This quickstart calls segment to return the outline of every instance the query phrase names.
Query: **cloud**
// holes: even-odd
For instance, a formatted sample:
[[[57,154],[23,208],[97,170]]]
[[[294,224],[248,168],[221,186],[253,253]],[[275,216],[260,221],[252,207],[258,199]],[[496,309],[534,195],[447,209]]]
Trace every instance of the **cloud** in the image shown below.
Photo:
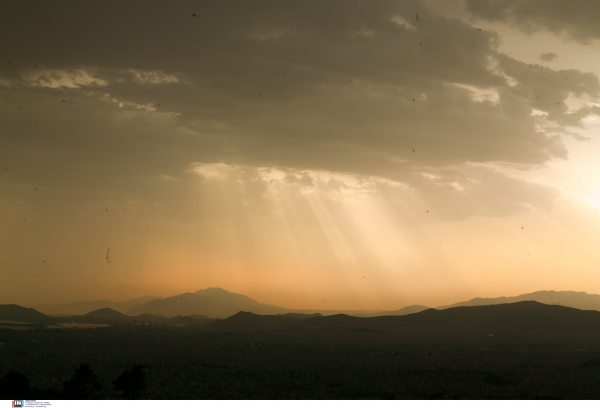
[[[538,58],[539,59],[546,62],[550,62],[555,60],[558,57],[556,53],[551,52],[547,52],[539,55]]]
[[[63,87],[70,88],[78,88],[88,86],[102,87],[107,85],[107,82],[94,76],[94,73],[83,69],[65,70],[41,70],[36,69],[27,71],[20,73],[23,82],[30,86],[37,86],[53,88],[59,88]]]
[[[188,171],[196,163],[205,163],[204,178],[224,174],[218,166],[293,169],[299,173],[286,173],[287,180],[309,190],[317,184],[310,171],[380,178],[410,185],[414,189],[451,188],[419,179],[420,173],[493,162],[532,165],[568,155],[557,135],[588,111],[569,109],[564,102],[573,96],[597,97],[600,91],[596,77],[576,70],[555,71],[517,61],[497,52],[498,34],[437,13],[419,1],[351,2],[333,1],[169,3],[108,1],[98,5],[64,1],[49,3],[23,2],[3,6],[4,21],[0,28],[0,48],[6,51],[0,69],[0,125],[3,163],[9,168],[0,175],[5,181],[25,186],[44,185],[71,191],[73,196],[139,198],[155,184],[170,195],[154,200],[175,200],[189,194],[194,176]],[[331,181],[331,192],[343,189],[342,183]],[[545,113],[543,118],[531,115],[534,110]],[[463,184],[457,171],[454,183]]]
[[[466,0],[467,10],[474,15],[487,21],[502,21],[510,23],[526,32],[533,32],[543,30],[551,31],[556,34],[564,35],[573,40],[583,43],[600,38],[600,29],[597,24],[600,19],[600,9],[596,0],[582,0],[575,3],[559,0]]]
[[[568,101],[571,95],[579,97],[587,96],[592,99],[597,98],[600,93],[600,84],[597,77],[591,73],[586,73],[576,70],[554,70],[535,64],[527,64],[516,60],[505,55],[499,55],[498,59],[500,68],[503,72],[516,80],[517,84],[508,91],[516,98],[522,99],[530,108],[548,113],[547,119],[561,126],[579,126],[579,119],[586,114],[578,110],[574,112],[569,110]]]
[[[415,180],[414,185],[417,185],[422,197],[426,199],[426,205],[430,215],[439,220],[459,220],[471,217],[504,217],[515,214],[525,213],[533,209],[545,211],[552,210],[554,201],[559,197],[559,191],[555,188],[537,183],[528,182],[507,175],[495,169],[477,165],[472,165],[465,168],[455,169],[448,169],[436,173],[436,178],[424,177],[420,180]]]
[[[304,202],[316,201],[335,211],[345,211],[354,204],[378,206],[384,203],[389,221],[400,226],[462,220],[471,217],[504,217],[533,210],[551,211],[559,193],[557,189],[546,185],[520,180],[488,166],[470,165],[465,168],[430,169],[431,173],[423,172],[409,176],[404,183],[378,177],[359,177],[342,173],[324,172],[308,172],[291,168],[256,168],[249,166],[218,164],[197,164],[193,171],[200,175],[207,189],[218,189],[219,184],[228,186],[228,201],[243,206],[249,214],[271,216],[285,201]],[[215,191],[212,195],[224,194]],[[403,207],[406,211],[397,211]]]

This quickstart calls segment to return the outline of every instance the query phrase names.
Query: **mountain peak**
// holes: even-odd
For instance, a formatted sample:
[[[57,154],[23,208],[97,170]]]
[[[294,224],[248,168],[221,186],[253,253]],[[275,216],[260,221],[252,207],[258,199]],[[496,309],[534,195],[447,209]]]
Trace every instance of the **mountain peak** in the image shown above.
[[[102,308],[88,313],[83,316],[89,317],[96,318],[126,318],[127,316],[111,308],[105,307],[107,308]]]
[[[565,291],[543,290],[517,296],[509,297],[485,298],[474,298],[468,301],[456,303],[451,305],[440,306],[436,309],[443,309],[462,306],[477,306],[498,304],[505,303],[513,303],[523,301],[536,301],[543,304],[559,304],[565,306],[572,307],[584,310],[600,310],[600,295],[589,294],[585,292],[569,291]]]
[[[0,305],[0,320],[15,321],[38,323],[48,322],[53,319],[36,310],[32,308],[27,308],[14,304],[4,305]]]
[[[153,300],[133,309],[129,313],[130,315],[143,314],[152,314],[160,316],[170,317],[178,315],[188,315],[197,314],[214,318],[225,318],[233,315],[241,310],[259,314],[275,314],[289,311],[290,310],[280,307],[262,304],[244,295],[229,292],[221,288],[213,287],[204,289],[200,289],[193,293],[185,293],[167,298]]]
[[[250,312],[243,311],[239,311],[239,312],[232,316],[230,317],[237,316],[241,316],[239,317],[246,316],[257,316],[257,314]]]
[[[193,293],[200,295],[205,294],[231,294],[233,293],[219,287],[211,287],[204,289],[200,289]]]

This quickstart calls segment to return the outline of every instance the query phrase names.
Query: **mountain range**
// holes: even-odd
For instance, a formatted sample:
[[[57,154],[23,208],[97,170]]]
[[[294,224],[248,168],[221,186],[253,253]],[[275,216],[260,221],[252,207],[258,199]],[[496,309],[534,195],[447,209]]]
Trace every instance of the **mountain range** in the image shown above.
[[[431,309],[403,316],[384,316],[365,318],[343,315],[320,316],[302,319],[287,318],[283,316],[270,316],[241,312],[226,319],[215,321],[203,327],[202,330],[216,332],[267,332],[300,342],[312,341],[316,338],[328,338],[336,342],[362,343],[375,341],[379,344],[432,344],[461,345],[493,348],[499,345],[521,346],[526,345],[544,346],[549,345],[577,345],[581,347],[597,347],[597,339],[600,334],[600,312],[579,309],[556,305],[548,305],[533,301],[523,301],[506,304],[450,308],[441,310]]]
[[[399,316],[421,312],[429,307],[421,305],[412,305],[393,311],[335,310],[296,310],[260,303],[244,295],[232,293],[220,288],[207,288],[191,293],[185,293],[165,298],[156,296],[145,296],[136,298],[123,302],[115,302],[102,300],[43,306],[36,306],[37,310],[50,315],[84,315],[98,309],[108,308],[129,316],[142,315],[150,315],[170,318],[177,316],[200,315],[211,318],[226,318],[242,311],[262,315],[276,315],[289,313],[310,314],[319,313],[323,315],[345,314],[360,317],[393,316]],[[555,304],[585,310],[595,310],[600,311],[600,295],[569,291],[540,291],[513,297],[485,298],[475,298],[468,301],[435,307],[439,310],[463,306],[476,306],[533,301],[551,305]]]
[[[317,313],[328,314],[346,313],[355,315],[370,316],[381,311],[339,310],[298,310],[260,303],[244,295],[232,293],[220,288],[208,288],[199,290],[193,293],[189,292],[169,297],[148,296],[140,297],[123,302],[118,302],[101,300],[50,305],[34,306],[38,310],[47,314],[57,316],[82,315],[103,308],[109,308],[130,316],[144,314],[166,317],[173,317],[179,315],[202,315],[212,318],[226,318],[240,311],[244,311],[259,314],[284,314],[288,313],[311,314]],[[398,313],[403,313],[401,309]]]
[[[101,309],[84,315],[65,318],[46,316],[34,310],[15,305],[0,305],[0,319],[15,322],[27,322],[31,328],[43,328],[42,323],[51,327],[62,322],[103,323],[141,323],[143,318],[162,324],[173,325],[193,324],[199,332],[251,332],[270,333],[300,342],[311,341],[318,338],[339,342],[352,342],[375,341],[379,344],[435,344],[464,345],[480,347],[494,347],[498,345],[563,345],[568,344],[586,347],[596,347],[600,331],[600,312],[573,308],[557,305],[547,305],[532,300],[495,305],[475,306],[462,306],[440,310],[428,309],[412,314],[396,316],[358,317],[341,314],[327,316],[294,314],[262,315],[249,312],[239,312],[225,319],[203,319],[190,316],[178,316],[170,319],[147,315],[131,317],[111,309]]]
[[[439,310],[462,306],[476,306],[491,305],[520,302],[525,301],[535,301],[541,303],[552,305],[559,305],[566,306],[583,310],[593,310],[600,311],[600,295],[594,294],[588,294],[584,292],[566,291],[539,291],[512,297],[484,298],[475,298],[470,300],[449,305],[435,307]]]
[[[96,310],[104,308],[110,308],[125,314],[129,314],[132,309],[143,304],[156,299],[163,299],[163,297],[157,296],[144,296],[127,300],[129,301],[120,302],[100,300],[66,303],[62,304],[50,305],[35,306],[36,309],[41,311],[44,313],[54,315],[83,315]]]
[[[101,324],[154,323],[169,325],[191,325],[204,324],[214,320],[202,315],[197,314],[184,316],[180,315],[172,317],[164,317],[147,314],[142,314],[134,316],[129,316],[110,308],[103,308],[81,315],[74,315],[66,317],[48,316],[32,308],[27,308],[13,304],[8,305],[0,305],[0,327],[5,326],[15,326],[15,323],[29,323],[38,328],[42,328],[46,325],[50,327],[62,324],[70,324],[74,323],[83,324]]]
[[[220,288],[208,288],[191,293],[186,293],[162,299],[155,299],[131,309],[129,314],[150,314],[169,317],[177,315],[181,315],[200,314],[212,317],[221,318],[230,316],[240,311],[246,311],[266,315],[278,314],[291,312],[291,310],[284,308],[260,303],[246,296],[229,292]]]

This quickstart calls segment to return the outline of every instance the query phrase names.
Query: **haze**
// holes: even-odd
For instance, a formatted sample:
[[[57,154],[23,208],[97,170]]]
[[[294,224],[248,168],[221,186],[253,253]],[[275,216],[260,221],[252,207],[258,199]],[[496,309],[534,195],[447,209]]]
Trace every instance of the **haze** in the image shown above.
[[[0,302],[34,305],[101,299],[120,301],[143,295],[169,296],[215,286],[270,304],[297,309],[395,309],[414,304],[434,306],[480,297],[514,296],[540,290],[600,292],[600,174],[598,162],[600,122],[600,11],[596,1],[318,1],[38,2],[4,2],[0,7]]]

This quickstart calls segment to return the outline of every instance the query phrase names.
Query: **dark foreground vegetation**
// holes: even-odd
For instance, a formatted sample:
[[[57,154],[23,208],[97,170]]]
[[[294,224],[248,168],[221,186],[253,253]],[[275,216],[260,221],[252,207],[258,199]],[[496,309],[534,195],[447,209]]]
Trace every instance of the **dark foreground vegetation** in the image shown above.
[[[464,308],[465,312],[426,311],[415,315],[386,318],[361,319],[344,316],[318,317],[294,321],[276,316],[260,316],[242,313],[209,326],[189,325],[124,324],[92,329],[60,329],[0,330],[0,399],[130,398],[141,399],[419,399],[532,399],[600,399],[600,325],[596,320],[600,313],[530,303],[509,309],[496,306]]]

